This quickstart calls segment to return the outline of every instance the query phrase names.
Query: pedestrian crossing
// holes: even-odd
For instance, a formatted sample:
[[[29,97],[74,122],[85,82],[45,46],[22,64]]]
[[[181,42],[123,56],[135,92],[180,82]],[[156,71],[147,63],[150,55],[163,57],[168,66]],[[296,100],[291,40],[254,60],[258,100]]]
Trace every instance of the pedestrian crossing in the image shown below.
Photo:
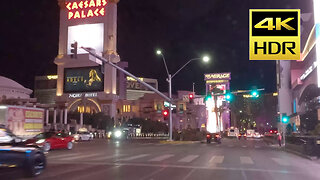
[[[240,156],[236,157],[228,155],[224,156],[225,155],[213,155],[209,156],[207,155],[193,154],[183,155],[170,153],[168,154],[134,154],[136,155],[125,154],[105,155],[101,153],[86,154],[74,153],[69,154],[61,155],[49,155],[48,157],[49,163],[54,161],[59,162],[63,161],[64,162],[115,162],[137,162],[142,163],[140,162],[157,163],[164,162],[168,163],[185,164],[199,162],[206,164],[214,164],[218,165],[227,164],[253,165],[259,164],[265,164],[266,159],[262,160],[260,159],[256,160],[252,157],[248,156]],[[266,160],[271,161],[272,164],[276,164],[280,166],[294,166],[294,164],[289,162],[288,160],[280,157],[271,157]]]

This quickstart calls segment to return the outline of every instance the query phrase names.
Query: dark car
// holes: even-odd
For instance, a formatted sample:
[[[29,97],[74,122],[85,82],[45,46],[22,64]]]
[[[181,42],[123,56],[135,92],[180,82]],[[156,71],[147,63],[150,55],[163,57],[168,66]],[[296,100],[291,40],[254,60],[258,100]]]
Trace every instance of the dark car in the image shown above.
[[[245,132],[241,132],[238,134],[238,138],[240,141],[241,137],[244,137],[242,138],[246,140],[247,138],[247,134]]]
[[[207,133],[206,136],[207,143],[211,143],[212,141],[217,143],[220,144],[221,142],[221,137],[220,133]]]
[[[37,135],[33,138],[29,139],[25,142],[27,145],[31,145],[38,146],[42,147],[45,152],[46,152],[52,149],[60,149],[65,148],[70,150],[74,147],[73,146],[74,137],[62,132],[45,132]]]
[[[13,169],[17,168],[22,169],[25,173],[25,175],[31,177],[39,175],[42,173],[46,166],[46,158],[43,152],[39,148],[30,146],[30,147],[25,144],[22,139],[18,137],[11,133],[11,131],[3,127],[0,127],[0,173],[9,169]]]

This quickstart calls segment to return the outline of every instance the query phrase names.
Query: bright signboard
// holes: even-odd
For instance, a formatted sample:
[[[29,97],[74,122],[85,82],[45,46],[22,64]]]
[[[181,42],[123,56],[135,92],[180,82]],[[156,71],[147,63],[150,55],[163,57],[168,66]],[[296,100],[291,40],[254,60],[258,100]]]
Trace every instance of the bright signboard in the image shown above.
[[[104,89],[104,81],[103,77],[104,77],[101,71],[101,67],[97,66],[93,67],[75,68],[66,68],[64,72],[65,73],[64,82],[64,92],[68,93],[77,92],[86,92],[103,91]]]

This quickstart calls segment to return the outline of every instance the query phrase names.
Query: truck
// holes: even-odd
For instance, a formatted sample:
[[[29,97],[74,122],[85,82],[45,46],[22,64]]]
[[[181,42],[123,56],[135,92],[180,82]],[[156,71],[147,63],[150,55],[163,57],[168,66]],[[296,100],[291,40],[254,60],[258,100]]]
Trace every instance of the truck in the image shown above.
[[[44,109],[38,108],[19,106],[4,105],[0,105],[0,125],[4,125],[7,128],[14,134],[22,138],[27,139],[32,137],[44,131]]]

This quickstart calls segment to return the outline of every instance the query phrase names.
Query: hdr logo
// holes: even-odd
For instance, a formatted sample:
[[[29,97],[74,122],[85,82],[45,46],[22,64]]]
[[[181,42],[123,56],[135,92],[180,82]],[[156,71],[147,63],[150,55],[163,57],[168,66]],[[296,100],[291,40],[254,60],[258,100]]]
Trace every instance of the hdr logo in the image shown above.
[[[250,9],[249,35],[250,39],[249,50],[249,59],[252,60],[300,60],[300,9]]]

